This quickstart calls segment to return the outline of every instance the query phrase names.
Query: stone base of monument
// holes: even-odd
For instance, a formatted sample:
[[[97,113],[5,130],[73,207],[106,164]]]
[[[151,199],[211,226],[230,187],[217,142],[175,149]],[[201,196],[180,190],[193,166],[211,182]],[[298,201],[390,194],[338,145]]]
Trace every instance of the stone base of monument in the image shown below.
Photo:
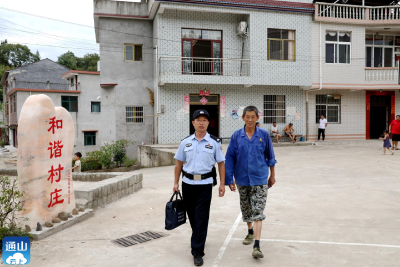
[[[83,212],[81,212],[77,215],[73,215],[73,217],[68,219],[67,221],[62,221],[59,223],[55,223],[54,222],[53,227],[45,227],[43,222],[42,227],[43,231],[37,231],[33,230],[29,233],[33,235],[32,236],[33,240],[37,241],[43,239],[47,237],[63,230],[73,225],[91,217],[95,214],[93,209],[87,209]]]

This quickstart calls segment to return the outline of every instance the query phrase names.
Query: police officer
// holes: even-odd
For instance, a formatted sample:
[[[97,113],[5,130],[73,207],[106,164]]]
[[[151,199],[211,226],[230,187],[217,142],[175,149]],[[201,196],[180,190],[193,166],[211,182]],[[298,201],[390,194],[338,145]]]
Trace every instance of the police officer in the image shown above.
[[[207,235],[210,207],[212,195],[213,182],[213,178],[216,174],[214,167],[215,163],[218,163],[220,178],[219,196],[223,197],[225,193],[225,166],[224,164],[225,158],[222,152],[221,143],[220,139],[208,133],[207,128],[209,124],[209,115],[207,111],[203,110],[196,110],[193,115],[192,123],[196,133],[184,139],[183,139],[174,157],[177,160],[174,173],[175,177],[173,191],[179,191],[179,179],[181,172],[183,176],[182,187],[183,200],[188,216],[192,230],[191,245],[191,252],[194,258],[194,263],[197,267],[203,265],[204,249]],[[185,165],[182,164],[186,161]]]

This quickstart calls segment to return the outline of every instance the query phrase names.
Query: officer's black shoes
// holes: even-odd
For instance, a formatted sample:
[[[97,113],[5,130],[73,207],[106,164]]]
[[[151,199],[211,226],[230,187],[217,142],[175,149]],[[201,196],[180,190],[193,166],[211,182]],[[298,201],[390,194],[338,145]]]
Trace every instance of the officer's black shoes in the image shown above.
[[[203,261],[202,256],[197,255],[195,256],[194,257],[194,265],[197,266],[201,266],[203,265]]]

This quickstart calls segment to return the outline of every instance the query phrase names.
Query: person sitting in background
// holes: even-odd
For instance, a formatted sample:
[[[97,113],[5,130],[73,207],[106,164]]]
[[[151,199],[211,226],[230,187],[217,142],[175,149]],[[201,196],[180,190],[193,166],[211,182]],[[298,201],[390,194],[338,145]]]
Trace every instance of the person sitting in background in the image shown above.
[[[293,123],[289,123],[289,125],[286,125],[284,129],[285,135],[291,138],[292,142],[294,143],[296,142],[295,137],[293,125]]]
[[[258,122],[256,122],[255,126],[258,127],[260,127],[260,123]]]
[[[276,123],[277,122],[273,122],[273,125],[271,127],[271,136],[275,137],[276,139],[276,143],[279,143],[279,141],[281,138],[282,137],[280,133],[277,128]]]

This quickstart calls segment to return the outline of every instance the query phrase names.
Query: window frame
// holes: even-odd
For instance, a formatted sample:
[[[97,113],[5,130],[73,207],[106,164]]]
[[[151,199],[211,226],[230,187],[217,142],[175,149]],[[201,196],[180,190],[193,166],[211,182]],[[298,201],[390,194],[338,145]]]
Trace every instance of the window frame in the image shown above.
[[[128,124],[144,124],[144,116],[145,118],[144,111],[144,106],[125,106],[125,123]],[[141,111],[142,115],[143,116],[135,116],[135,113],[140,113]],[[128,117],[128,112],[133,112],[133,115]],[[139,111],[136,111],[137,108],[141,108],[143,110]],[[133,108],[133,110],[132,111],[128,111],[128,108]],[[128,119],[133,119],[133,121],[128,121]],[[140,121],[137,121],[138,120]]]
[[[84,146],[96,146],[96,131],[86,131],[88,132],[84,132]],[[92,144],[90,145],[87,144],[87,138],[90,137],[92,138]]]
[[[279,61],[292,62],[296,62],[296,30],[286,29],[272,28],[268,28],[267,31],[267,52],[268,60],[271,61]],[[281,38],[282,38],[282,30],[292,31],[293,33],[294,39],[284,39],[270,38],[268,36],[268,30],[271,29],[280,30],[281,32]],[[271,54],[270,50],[271,46],[270,41],[281,41],[282,45],[282,58],[284,58],[280,60],[276,59],[271,59]],[[294,57],[292,61],[292,59],[285,60],[284,57],[285,46],[284,45],[284,41],[293,42],[293,53]]]
[[[351,57],[352,55],[352,45],[353,35],[351,31],[344,31],[330,30],[326,30],[325,35],[325,64],[346,64],[351,65],[352,61]],[[336,62],[336,58],[339,59],[340,53],[337,58],[336,56],[336,51],[340,52],[338,51],[340,50],[335,47],[340,45],[348,45],[349,47],[349,63],[344,63]],[[334,62],[327,62],[326,51],[327,50],[326,47],[327,44],[333,44],[334,46],[334,52],[333,59],[334,57]],[[336,32],[337,34],[337,41],[327,41],[326,38],[326,34],[329,32]],[[340,33],[350,33],[350,42],[347,42],[339,41],[339,37]]]
[[[367,68],[388,68],[385,64],[385,49],[387,48],[391,48],[392,50],[392,54],[391,61],[392,63],[390,67],[399,67],[397,66],[396,65],[397,61],[396,60],[396,48],[400,49],[400,45],[396,45],[396,37],[400,37],[399,35],[385,34],[380,34],[377,36],[381,36],[383,41],[383,45],[375,45],[374,42],[376,34],[372,33],[365,33],[365,37],[367,35],[372,35],[372,44],[366,44],[366,40],[364,40],[365,48],[365,54],[366,52],[365,59],[366,59],[365,63],[365,67]],[[374,64],[375,57],[374,52],[374,48],[381,48],[383,52],[382,59],[382,66],[380,67],[375,67]],[[371,66],[369,67],[367,65],[367,48],[371,48]],[[393,37],[393,44],[391,45],[385,45],[385,36],[388,36]],[[399,57],[400,51],[400,50],[397,53]]]
[[[277,123],[286,123],[286,95],[263,95],[263,123],[265,124],[269,124],[274,122],[275,120]],[[267,111],[279,111],[277,110],[281,111],[283,110],[284,111],[284,115],[282,116],[276,116],[278,115],[272,116],[268,116],[266,115]],[[269,104],[273,104],[275,105],[275,109],[267,109],[266,110],[265,105],[269,103]],[[282,103],[284,104],[284,108],[282,109],[277,109],[276,106],[278,103]],[[264,100],[269,96],[270,97],[275,97],[275,101],[268,101]],[[282,101],[278,101],[276,100],[277,96],[283,96],[284,98],[284,100]],[[279,122],[277,118],[283,118],[283,122],[279,120]],[[268,119],[271,118],[271,120],[269,123]]]
[[[69,112],[78,112],[79,108],[78,107],[79,99],[78,101],[78,96],[61,96],[61,106],[65,108],[63,105],[63,102],[68,102],[69,104],[69,108],[66,110]],[[75,101],[71,101],[70,99],[71,97],[76,98],[76,107],[76,111],[71,111],[71,102],[75,102]],[[67,97],[68,97],[68,101],[62,99],[66,97]]]
[[[319,124],[319,120],[321,115],[324,115],[325,119],[327,119],[328,123],[331,124],[341,124],[341,102],[342,98],[340,96],[340,103],[336,103],[332,104],[333,103],[328,103],[328,101],[325,102],[327,103],[318,103],[318,96],[327,96],[325,97],[332,96],[333,98],[333,95],[325,94],[327,95],[316,95],[315,112],[316,116],[316,124]],[[328,111],[328,107],[332,107],[333,106],[338,107],[338,122],[334,122],[329,119]],[[318,115],[317,112],[317,106],[325,106],[325,114],[322,114]]]
[[[99,101],[91,101],[91,113],[101,113],[101,102]],[[99,111],[97,112],[98,111],[93,111],[93,103],[99,104]]]
[[[143,60],[143,44],[135,44],[125,43],[124,46],[124,61],[129,62],[142,62]],[[131,46],[133,47],[132,52],[133,56],[132,58],[134,59],[130,60],[127,60],[126,57],[126,48],[127,46]],[[135,58],[136,52],[136,46],[141,46],[142,50],[142,56],[141,60],[136,60],[136,56]]]
[[[221,59],[223,58],[223,30],[210,29],[196,28],[187,28],[181,27],[181,57],[183,58],[184,56],[184,43],[186,42],[190,42],[190,57],[191,59],[182,59],[182,74],[193,74],[193,47],[195,42],[193,41],[210,41],[211,43],[211,57],[209,58],[213,58],[214,52],[214,43],[219,43],[220,45],[220,59],[216,59],[214,62],[210,63],[212,67],[211,73],[213,73],[209,75],[223,75],[223,64]],[[197,30],[201,31],[200,35],[200,39],[192,38],[184,38],[182,32],[184,30]],[[203,39],[203,31],[216,31],[220,32],[221,37],[220,40],[216,39]],[[221,68],[220,72],[218,72],[214,73],[214,63],[219,63]],[[185,66],[183,65],[188,62],[192,65],[191,66],[190,72],[185,71],[184,67]]]

